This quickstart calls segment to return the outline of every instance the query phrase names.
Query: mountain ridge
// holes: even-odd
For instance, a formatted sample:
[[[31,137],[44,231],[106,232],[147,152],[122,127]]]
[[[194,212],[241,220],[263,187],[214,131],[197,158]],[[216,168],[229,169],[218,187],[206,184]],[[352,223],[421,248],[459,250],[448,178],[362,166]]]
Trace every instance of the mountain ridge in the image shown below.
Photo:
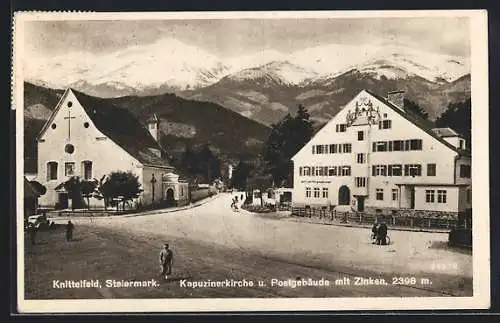
[[[241,158],[253,158],[260,152],[260,148],[271,130],[267,127],[216,104],[208,102],[201,102],[183,99],[173,94],[164,94],[153,96],[126,96],[110,99],[103,99],[117,106],[128,110],[144,124],[149,117],[155,112],[159,118],[162,134],[160,142],[173,158],[178,158],[187,147],[198,147],[208,143],[222,160],[235,162]],[[36,160],[37,155],[35,138],[50,115],[40,118],[28,113],[33,106],[42,106],[52,112],[64,90],[49,89],[28,83],[25,83],[24,95],[25,99],[25,118],[24,122],[25,172],[36,172],[37,165]]]

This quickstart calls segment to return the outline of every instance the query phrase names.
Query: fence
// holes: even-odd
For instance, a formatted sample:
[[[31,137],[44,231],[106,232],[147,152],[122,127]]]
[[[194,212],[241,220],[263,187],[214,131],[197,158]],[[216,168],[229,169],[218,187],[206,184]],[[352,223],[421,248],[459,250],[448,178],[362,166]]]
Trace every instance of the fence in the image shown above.
[[[334,209],[320,208],[303,208],[291,207],[292,216],[298,216],[311,218],[314,217],[326,221],[342,223],[349,223],[363,225],[373,224],[376,219],[385,221],[389,226],[398,227],[404,227],[428,229],[448,229],[457,228],[472,229],[472,217],[468,216],[462,217],[441,217],[437,216],[433,217],[396,215],[389,215],[373,214],[362,212],[338,212]]]

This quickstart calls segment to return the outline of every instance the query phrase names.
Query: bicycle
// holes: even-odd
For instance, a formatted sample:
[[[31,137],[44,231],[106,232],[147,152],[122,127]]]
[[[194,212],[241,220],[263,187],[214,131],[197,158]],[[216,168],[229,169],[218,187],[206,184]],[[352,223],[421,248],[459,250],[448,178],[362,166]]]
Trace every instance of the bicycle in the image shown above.
[[[235,212],[239,212],[239,209],[237,205],[235,204],[237,203],[232,203],[231,205],[231,209]]]
[[[372,244],[376,244],[376,235],[372,233],[371,233],[370,237],[371,241]],[[386,242],[385,245],[389,245],[391,244],[391,240],[389,235],[386,235],[385,240],[386,238]]]

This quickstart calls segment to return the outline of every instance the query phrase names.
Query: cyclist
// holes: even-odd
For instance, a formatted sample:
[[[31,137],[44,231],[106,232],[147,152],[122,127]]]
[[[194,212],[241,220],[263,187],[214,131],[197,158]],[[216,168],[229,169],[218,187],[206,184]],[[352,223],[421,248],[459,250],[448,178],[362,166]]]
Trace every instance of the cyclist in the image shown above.
[[[387,234],[388,228],[385,222],[383,221],[379,226],[377,232],[377,237],[376,241],[377,245],[386,245],[387,243]]]

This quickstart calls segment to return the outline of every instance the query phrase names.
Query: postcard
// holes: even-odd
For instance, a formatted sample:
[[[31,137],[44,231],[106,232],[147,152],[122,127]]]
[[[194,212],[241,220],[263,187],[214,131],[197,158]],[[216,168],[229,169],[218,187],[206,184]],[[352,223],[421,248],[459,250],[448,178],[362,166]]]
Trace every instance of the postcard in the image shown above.
[[[489,215],[488,86],[487,10],[433,10],[423,11],[134,12],[14,12],[13,20],[12,112],[16,114],[17,262],[17,304],[20,313],[67,313],[335,311],[488,309],[490,305]]]

